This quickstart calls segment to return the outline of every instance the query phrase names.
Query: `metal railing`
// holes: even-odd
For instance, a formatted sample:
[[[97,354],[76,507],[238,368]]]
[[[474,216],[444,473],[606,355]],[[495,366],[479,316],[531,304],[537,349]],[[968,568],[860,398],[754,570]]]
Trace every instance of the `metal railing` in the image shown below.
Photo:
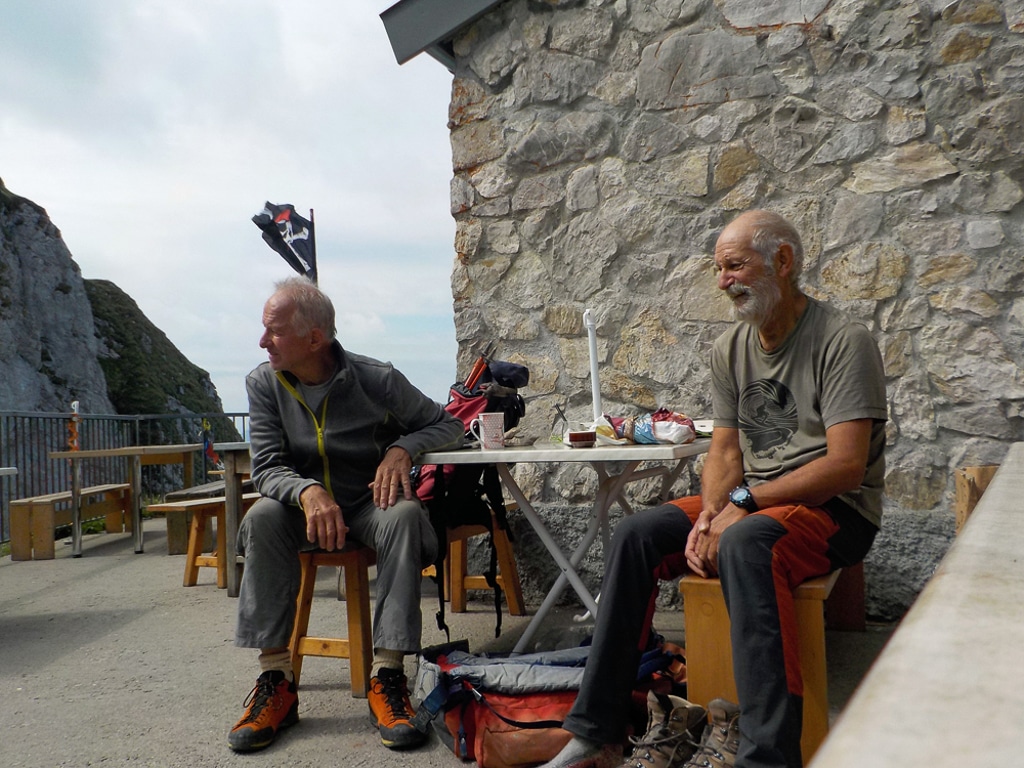
[[[41,413],[0,411],[0,466],[17,467],[18,475],[0,478],[0,543],[9,541],[9,500],[70,490],[70,469],[66,460],[49,459],[49,453],[68,449],[71,436],[71,416],[67,413]],[[132,445],[204,443],[204,421],[208,426],[208,437],[211,442],[231,442],[248,439],[249,420],[247,413],[207,413],[201,414],[77,415],[77,443],[82,450],[116,448]],[[143,466],[143,498],[156,496],[181,487],[184,482],[183,469],[179,464]],[[122,457],[84,461],[82,482],[85,486],[126,481],[127,463]],[[210,459],[202,452],[197,452],[193,475],[200,483],[212,467]]]

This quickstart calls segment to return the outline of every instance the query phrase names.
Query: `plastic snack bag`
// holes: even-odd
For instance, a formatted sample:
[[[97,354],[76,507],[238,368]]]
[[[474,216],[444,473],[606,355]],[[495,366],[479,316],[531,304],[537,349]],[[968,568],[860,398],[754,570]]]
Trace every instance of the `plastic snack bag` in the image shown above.
[[[651,430],[654,440],[659,443],[676,444],[684,444],[693,441],[696,436],[696,429],[693,421],[687,415],[665,409],[660,409],[651,415]]]
[[[691,419],[683,414],[678,413],[662,408],[649,415],[640,416],[633,420],[632,431],[632,438],[634,442],[642,444],[685,444],[695,439],[696,431]]]
[[[625,419],[604,415],[595,425],[597,443],[600,445],[625,445],[630,443],[632,440],[624,436],[622,429]]]

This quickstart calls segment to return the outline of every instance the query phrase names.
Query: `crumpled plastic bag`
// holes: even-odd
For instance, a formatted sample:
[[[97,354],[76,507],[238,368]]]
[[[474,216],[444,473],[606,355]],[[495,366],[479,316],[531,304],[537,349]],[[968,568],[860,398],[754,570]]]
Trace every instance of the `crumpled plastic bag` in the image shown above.
[[[612,422],[613,417],[605,415],[595,424],[596,440],[598,445],[626,445],[632,443],[631,439],[623,436]],[[621,418],[615,420],[621,422]]]
[[[606,414],[596,427],[598,443],[609,445],[619,445],[632,443],[643,444],[684,444],[693,441],[697,435],[693,420],[684,414],[661,408],[652,413],[634,417],[614,417]]]

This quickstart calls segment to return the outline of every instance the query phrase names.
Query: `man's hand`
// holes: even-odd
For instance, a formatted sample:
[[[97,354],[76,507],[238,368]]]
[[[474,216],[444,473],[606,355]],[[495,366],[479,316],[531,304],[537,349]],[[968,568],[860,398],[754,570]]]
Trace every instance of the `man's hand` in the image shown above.
[[[728,527],[747,516],[748,512],[729,503],[717,514],[705,508],[698,517],[696,523],[689,534],[684,554],[688,565],[694,572],[703,578],[708,578],[718,575],[717,561],[720,537]]]
[[[410,475],[412,467],[411,455],[402,447],[392,446],[386,453],[383,460],[379,466],[372,487],[374,504],[380,509],[385,510],[397,502],[400,487],[406,500],[414,499]]]
[[[300,496],[300,503],[307,520],[307,539],[321,548],[330,551],[343,548],[348,529],[344,522],[342,511],[323,486],[316,484],[305,488]]]

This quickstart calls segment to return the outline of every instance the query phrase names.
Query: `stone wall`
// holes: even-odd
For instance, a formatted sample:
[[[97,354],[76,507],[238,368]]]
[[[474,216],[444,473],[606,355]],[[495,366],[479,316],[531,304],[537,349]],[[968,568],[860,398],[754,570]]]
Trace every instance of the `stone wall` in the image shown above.
[[[459,36],[450,117],[454,175],[451,187],[457,256],[452,279],[461,370],[467,370],[480,340],[500,340],[500,354],[530,365],[529,412],[519,436],[527,442],[547,436],[555,404],[566,404],[575,419],[589,420],[591,404],[584,308],[597,313],[604,411],[621,415],[666,406],[700,417],[710,416],[708,349],[730,320],[709,268],[714,240],[722,226],[743,209],[768,206],[791,219],[803,233],[806,248],[805,291],[842,307],[872,327],[886,360],[889,401],[887,497],[884,528],[868,562],[869,612],[886,618],[900,615],[930,575],[953,535],[953,471],[960,466],[1000,462],[1010,442],[1022,439],[1024,286],[1023,258],[1024,1],[979,0],[915,2],[846,0],[508,0]],[[578,505],[593,493],[593,472],[570,467],[554,473],[526,465],[517,468],[524,487],[557,509]],[[679,494],[697,487],[692,473],[676,487]],[[644,487],[636,498],[649,502],[653,488]]]

